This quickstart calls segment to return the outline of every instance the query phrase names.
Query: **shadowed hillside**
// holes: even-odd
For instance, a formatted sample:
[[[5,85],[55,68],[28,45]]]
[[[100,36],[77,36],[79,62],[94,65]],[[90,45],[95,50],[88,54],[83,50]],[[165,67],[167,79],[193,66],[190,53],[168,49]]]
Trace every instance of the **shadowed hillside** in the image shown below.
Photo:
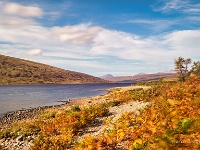
[[[77,72],[62,69],[47,65],[30,61],[25,60],[11,57],[2,55],[0,55],[0,84],[50,84],[57,83],[61,84],[74,83],[105,83],[106,81],[102,79],[85,74]]]

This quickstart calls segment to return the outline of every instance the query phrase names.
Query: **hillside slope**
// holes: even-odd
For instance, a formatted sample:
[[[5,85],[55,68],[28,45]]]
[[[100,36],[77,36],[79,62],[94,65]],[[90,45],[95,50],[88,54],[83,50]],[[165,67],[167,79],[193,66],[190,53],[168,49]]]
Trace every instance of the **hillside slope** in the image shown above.
[[[2,55],[0,55],[0,84],[49,84],[53,84],[57,83],[61,84],[76,83],[105,83],[106,81],[102,79],[85,74],[77,72],[66,70],[51,66],[43,64],[25,60]]]

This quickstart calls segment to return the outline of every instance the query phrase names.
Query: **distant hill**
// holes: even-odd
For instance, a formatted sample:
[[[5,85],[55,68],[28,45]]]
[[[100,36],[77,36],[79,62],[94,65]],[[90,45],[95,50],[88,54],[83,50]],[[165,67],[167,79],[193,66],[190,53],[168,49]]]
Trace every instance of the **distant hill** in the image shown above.
[[[176,77],[176,73],[174,72],[158,72],[160,73],[150,74],[140,73],[136,75],[132,76],[122,76],[108,77],[104,76],[101,78],[112,82],[117,82],[132,83],[144,81],[159,80],[161,78],[172,78]]]
[[[110,74],[106,74],[108,75],[101,76],[100,78],[105,79],[109,78],[113,78],[114,76]]]
[[[0,84],[52,84],[69,84],[90,83],[103,83],[108,82],[104,80],[93,76],[82,73],[66,70],[51,66],[43,64],[25,60],[2,55],[0,55]]]

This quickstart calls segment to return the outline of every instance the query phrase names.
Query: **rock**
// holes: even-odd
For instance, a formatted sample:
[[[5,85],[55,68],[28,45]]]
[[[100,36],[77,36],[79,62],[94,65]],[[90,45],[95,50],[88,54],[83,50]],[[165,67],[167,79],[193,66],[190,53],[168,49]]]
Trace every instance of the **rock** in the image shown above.
[[[24,137],[25,136],[21,135],[17,137],[16,140],[17,141],[23,141]]]
[[[19,136],[15,139],[5,140],[1,139],[3,140],[0,140],[0,149],[16,150],[30,150],[31,146],[33,146],[33,142],[31,141],[27,141],[24,136]],[[35,136],[30,136],[26,138],[34,139]]]

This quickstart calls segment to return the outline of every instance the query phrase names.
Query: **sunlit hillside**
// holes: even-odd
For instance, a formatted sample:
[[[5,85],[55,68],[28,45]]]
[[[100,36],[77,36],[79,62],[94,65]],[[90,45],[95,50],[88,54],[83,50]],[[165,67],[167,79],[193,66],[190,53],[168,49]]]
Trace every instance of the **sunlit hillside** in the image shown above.
[[[48,84],[59,83],[63,84],[68,83],[105,83],[106,81],[102,79],[85,74],[77,72],[62,69],[47,65],[16,58],[0,55],[0,84]]]

